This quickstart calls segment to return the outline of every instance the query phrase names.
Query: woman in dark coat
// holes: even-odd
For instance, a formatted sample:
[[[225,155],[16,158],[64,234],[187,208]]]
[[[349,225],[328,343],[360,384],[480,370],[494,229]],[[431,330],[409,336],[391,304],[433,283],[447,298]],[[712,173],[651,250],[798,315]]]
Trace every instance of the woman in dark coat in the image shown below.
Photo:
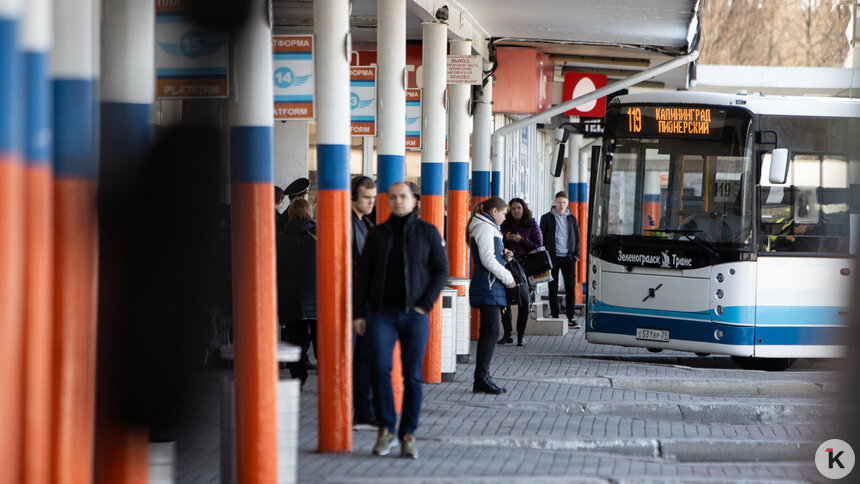
[[[287,212],[290,219],[278,235],[277,244],[278,317],[282,327],[282,340],[302,347],[302,361],[288,364],[292,377],[301,379],[303,385],[308,376],[306,364],[311,331],[316,323],[316,246],[315,223],[312,219],[311,206],[307,200],[297,199],[291,203]]]
[[[543,240],[541,231],[525,201],[520,198],[513,198],[509,203],[509,210],[501,227],[505,248],[511,251],[514,255],[514,259],[520,262],[528,253],[537,248],[543,246]],[[525,346],[524,335],[529,315],[529,302],[528,297],[520,297],[517,323],[517,346]],[[504,328],[504,334],[497,344],[512,343],[512,324],[511,309],[508,305],[502,315],[502,324]]]

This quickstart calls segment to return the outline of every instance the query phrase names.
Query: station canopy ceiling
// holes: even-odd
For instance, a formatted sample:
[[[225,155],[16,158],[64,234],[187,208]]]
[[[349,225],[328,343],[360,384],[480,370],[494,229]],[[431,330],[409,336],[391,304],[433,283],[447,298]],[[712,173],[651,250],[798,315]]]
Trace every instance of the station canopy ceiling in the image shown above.
[[[421,22],[434,20],[436,13],[444,4],[448,9],[449,39],[472,39],[475,50],[486,57],[489,52],[477,39],[488,39],[497,47],[533,47],[546,54],[560,67],[557,72],[571,71],[605,73],[612,82],[661,63],[689,51],[699,26],[698,16],[700,0],[458,0],[449,2],[437,0],[407,0],[407,41],[421,41]],[[273,0],[274,33],[311,33],[313,28],[313,0]],[[351,2],[350,21],[354,50],[376,50],[377,0],[356,0]],[[688,69],[683,66],[639,86],[672,89],[687,87]]]

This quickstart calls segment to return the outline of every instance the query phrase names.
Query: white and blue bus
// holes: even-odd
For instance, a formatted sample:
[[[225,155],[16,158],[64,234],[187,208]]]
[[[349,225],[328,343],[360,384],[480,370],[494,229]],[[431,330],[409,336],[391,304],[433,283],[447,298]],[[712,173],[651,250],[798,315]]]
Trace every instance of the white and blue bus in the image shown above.
[[[833,98],[823,99],[736,95],[687,92],[629,94],[612,99],[606,111],[603,154],[592,168],[586,335],[588,342],[732,356],[743,368],[785,369],[798,357],[823,358],[840,356],[848,322],[854,266],[851,258],[858,241],[851,238],[860,224],[860,217],[849,208],[849,192],[860,183],[860,102]]]

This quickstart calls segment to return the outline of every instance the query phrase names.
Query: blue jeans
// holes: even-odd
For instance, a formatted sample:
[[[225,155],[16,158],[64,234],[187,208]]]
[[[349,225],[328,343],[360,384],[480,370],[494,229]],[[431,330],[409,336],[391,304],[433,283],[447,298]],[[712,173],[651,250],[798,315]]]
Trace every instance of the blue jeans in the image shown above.
[[[393,353],[396,341],[400,339],[404,390],[401,422],[398,436],[402,438],[404,434],[413,434],[418,427],[423,391],[422,367],[429,331],[429,317],[412,310],[403,312],[382,306],[380,313],[369,315],[367,319],[367,337],[372,347],[373,369],[373,401],[377,420],[380,426],[388,429],[390,433],[395,433],[396,417],[391,379],[391,373],[393,362]]]

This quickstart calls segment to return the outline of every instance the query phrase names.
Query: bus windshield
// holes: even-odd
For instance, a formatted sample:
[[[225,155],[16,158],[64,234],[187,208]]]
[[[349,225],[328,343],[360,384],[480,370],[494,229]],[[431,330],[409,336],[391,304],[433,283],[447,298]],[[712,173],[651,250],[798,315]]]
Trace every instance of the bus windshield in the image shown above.
[[[749,135],[749,117],[745,111],[723,109],[707,117],[707,123],[687,128],[677,125],[657,125],[661,108],[640,109],[637,127],[628,114],[629,106],[623,106],[607,114],[607,153],[599,165],[595,186],[594,234],[597,242],[611,238],[633,238],[659,244],[661,240],[688,241],[707,248],[749,248],[752,236],[752,139]],[[668,130],[662,137],[660,130]]]

